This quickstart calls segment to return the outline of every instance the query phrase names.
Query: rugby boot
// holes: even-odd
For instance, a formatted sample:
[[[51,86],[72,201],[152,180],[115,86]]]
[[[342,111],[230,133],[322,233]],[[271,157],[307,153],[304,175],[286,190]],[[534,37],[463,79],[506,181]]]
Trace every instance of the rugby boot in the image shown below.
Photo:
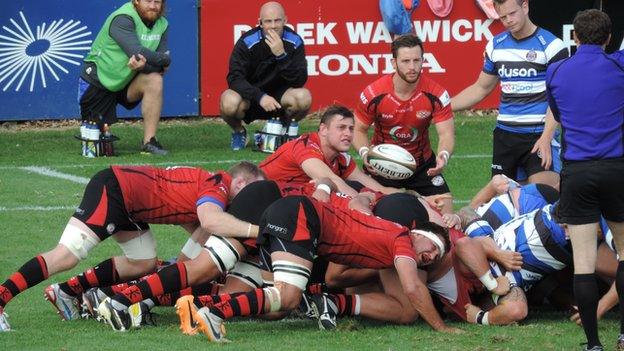
[[[73,320],[80,319],[81,316],[79,308],[80,304],[78,298],[69,295],[64,292],[60,289],[59,284],[52,284],[44,289],[44,298],[48,301],[54,306],[58,313],[60,317],[64,320]]]

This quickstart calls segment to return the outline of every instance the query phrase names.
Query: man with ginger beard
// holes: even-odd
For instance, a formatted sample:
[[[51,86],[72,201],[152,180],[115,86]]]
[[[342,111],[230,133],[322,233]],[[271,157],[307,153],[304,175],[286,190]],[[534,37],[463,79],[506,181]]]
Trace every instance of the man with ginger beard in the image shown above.
[[[78,97],[82,120],[97,123],[101,130],[105,124],[111,125],[117,121],[116,105],[119,104],[130,110],[136,107],[142,101],[141,112],[144,122],[144,133],[141,152],[166,156],[167,152],[157,140],[156,135],[162,107],[163,76],[171,62],[167,45],[168,22],[163,16],[165,8],[165,0],[133,0],[123,5],[108,17],[84,60],[80,76]]]

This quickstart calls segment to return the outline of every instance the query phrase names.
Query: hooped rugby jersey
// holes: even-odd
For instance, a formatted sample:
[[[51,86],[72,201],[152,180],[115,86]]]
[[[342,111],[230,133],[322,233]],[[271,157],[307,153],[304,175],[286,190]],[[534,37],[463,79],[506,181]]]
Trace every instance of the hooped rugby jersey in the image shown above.
[[[206,202],[214,203],[225,210],[229,200],[229,191],[232,178],[228,173],[222,171],[213,173],[194,167],[177,167],[159,168],[148,166],[111,166],[113,171],[119,183],[128,215],[135,221],[162,224],[180,224],[198,222],[197,207]]]
[[[312,179],[301,169],[301,164],[308,159],[315,158],[320,160],[326,164],[334,173],[345,180],[352,173],[356,166],[355,162],[347,152],[339,153],[335,159],[330,161],[325,158],[320,145],[320,139],[317,132],[303,134],[299,137],[284,144],[274,153],[259,164],[260,169],[264,171],[268,179],[288,183],[307,183]]]
[[[432,156],[432,151],[429,138],[428,130],[431,123],[439,123],[453,118],[450,102],[450,96],[446,90],[422,72],[413,95],[407,100],[402,100],[395,95],[392,74],[384,76],[367,86],[360,95],[360,100],[357,105],[355,111],[356,118],[366,125],[374,124],[374,133],[370,144],[375,145],[385,143],[395,144],[404,148],[414,156],[419,165]]]
[[[549,64],[569,56],[568,50],[564,45],[563,41],[539,26],[533,34],[520,40],[516,39],[507,31],[493,37],[485,47],[483,72],[500,77],[501,97],[497,122],[497,127],[511,132],[522,133],[542,133],[546,111],[548,106],[546,94],[546,69]]]

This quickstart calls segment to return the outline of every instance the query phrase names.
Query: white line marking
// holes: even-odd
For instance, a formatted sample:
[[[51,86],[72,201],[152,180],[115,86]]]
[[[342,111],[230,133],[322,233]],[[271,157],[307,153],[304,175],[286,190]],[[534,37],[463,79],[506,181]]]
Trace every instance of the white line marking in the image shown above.
[[[253,159],[247,158],[249,159],[234,159],[218,160],[196,161],[182,161],[168,162],[146,163],[124,163],[124,165],[131,166],[151,165],[158,166],[192,165],[228,164],[230,164],[245,160],[255,162],[259,162],[263,160],[263,158]],[[107,167],[109,165],[103,164],[84,163],[86,164],[60,165],[48,165],[38,166],[34,165],[26,166],[0,166],[0,170],[7,170],[18,169],[28,167],[42,167],[63,169],[66,168],[88,168],[96,166],[103,168]],[[452,155],[452,159],[464,159],[487,158],[491,158],[491,154],[468,154],[466,155]]]
[[[26,211],[56,211],[75,210],[77,206],[28,206],[10,207],[6,207],[0,206],[0,212]]]
[[[83,184],[87,184],[89,180],[88,178],[58,172],[46,167],[40,167],[31,166],[27,167],[20,167],[20,169],[30,172],[40,174],[46,176],[58,178],[71,181],[75,183]]]

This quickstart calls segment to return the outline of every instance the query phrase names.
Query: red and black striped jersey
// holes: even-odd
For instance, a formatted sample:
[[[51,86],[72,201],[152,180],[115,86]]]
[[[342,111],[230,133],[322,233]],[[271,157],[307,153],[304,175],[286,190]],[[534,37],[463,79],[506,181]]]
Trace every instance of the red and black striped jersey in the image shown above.
[[[317,255],[327,257],[331,262],[357,267],[379,269],[393,267],[395,258],[406,257],[416,260],[416,256],[409,233],[409,229],[393,222],[388,221],[372,215],[368,215],[359,211],[340,208],[324,203],[312,200],[321,224],[321,232],[318,238],[317,247]]]
[[[126,209],[133,220],[140,222],[163,224],[178,224],[198,222],[197,207],[202,204],[208,202],[213,203],[225,209],[229,201],[230,186],[232,179],[228,173],[221,171],[213,173],[199,168],[189,167],[180,167],[158,168],[150,166],[111,166],[113,171],[120,185]]]

